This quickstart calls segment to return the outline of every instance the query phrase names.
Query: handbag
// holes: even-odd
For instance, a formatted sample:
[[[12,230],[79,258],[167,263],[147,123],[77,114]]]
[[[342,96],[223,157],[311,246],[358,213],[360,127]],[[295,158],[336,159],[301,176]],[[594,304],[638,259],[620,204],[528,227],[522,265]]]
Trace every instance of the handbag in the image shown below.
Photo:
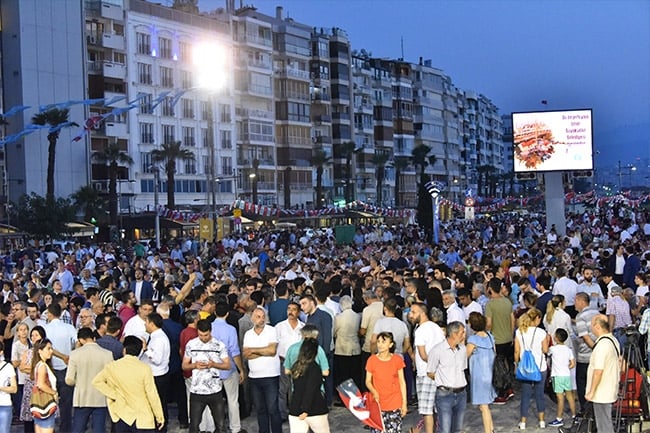
[[[530,347],[526,348],[522,333],[522,345],[524,349],[523,353],[517,367],[515,376],[517,380],[524,381],[537,382],[541,381],[542,377],[541,372]],[[531,341],[531,345],[534,340],[536,329],[535,329]]]
[[[33,387],[30,402],[30,411],[33,418],[40,419],[46,419],[54,415],[57,411],[58,405],[54,395],[44,392],[35,384]],[[46,381],[50,384],[49,377],[46,377]]]

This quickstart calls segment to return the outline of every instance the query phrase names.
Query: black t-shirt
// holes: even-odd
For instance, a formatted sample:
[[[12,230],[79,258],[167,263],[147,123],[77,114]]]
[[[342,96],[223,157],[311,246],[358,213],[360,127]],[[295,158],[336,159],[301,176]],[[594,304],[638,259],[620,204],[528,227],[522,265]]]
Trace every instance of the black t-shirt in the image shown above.
[[[303,413],[307,413],[310,416],[321,415],[329,413],[326,401],[321,389],[323,382],[323,378],[321,369],[314,360],[307,367],[303,375],[293,379],[293,385],[294,389],[288,409],[291,416],[298,416]]]

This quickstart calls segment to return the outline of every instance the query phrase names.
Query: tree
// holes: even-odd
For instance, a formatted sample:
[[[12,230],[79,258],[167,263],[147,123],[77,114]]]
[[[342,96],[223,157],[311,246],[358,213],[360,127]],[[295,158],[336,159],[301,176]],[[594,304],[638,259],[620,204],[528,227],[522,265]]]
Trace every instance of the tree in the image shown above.
[[[375,166],[376,184],[376,206],[383,206],[383,182],[385,178],[385,170],[386,164],[389,158],[389,154],[386,152],[380,152],[375,153],[372,158],[372,162]]]
[[[318,208],[322,206],[323,196],[322,189],[322,179],[325,165],[326,166],[332,163],[332,158],[321,148],[315,148],[312,155],[310,159],[310,164],[316,168],[316,201],[315,208]]]
[[[75,220],[76,208],[68,198],[59,198],[52,202],[45,198],[34,193],[30,195],[25,195],[21,196],[17,204],[11,208],[11,219],[19,229],[33,236],[38,239],[55,239],[67,234],[69,232],[66,223]]]
[[[167,206],[170,210],[175,208],[174,194],[175,192],[175,183],[176,161],[178,160],[187,161],[194,160],[195,156],[190,150],[181,148],[181,141],[175,141],[177,142],[166,143],[162,144],[161,149],[156,149],[151,152],[152,161],[155,163],[165,163],[165,171],[167,178]]]
[[[89,221],[94,217],[104,214],[106,206],[105,200],[101,197],[96,189],[90,185],[86,185],[79,188],[76,192],[71,195],[74,204],[77,209],[82,209],[84,213],[84,221]]]
[[[118,164],[133,164],[133,160],[128,153],[122,151],[117,143],[106,144],[102,151],[94,152],[92,158],[98,162],[108,165],[109,183],[109,205],[110,225],[117,225],[118,203],[117,185],[118,169]]]
[[[477,168],[478,177],[477,188],[477,194],[485,196],[489,195],[488,189],[489,187],[488,177],[490,172],[494,170],[493,166],[487,165],[482,165]]]
[[[356,150],[356,143],[352,141],[347,141],[339,145],[339,156],[345,159],[345,163],[346,169],[345,175],[347,178],[345,190],[345,197],[346,203],[350,203],[354,200],[353,193],[353,188],[352,163],[352,157]]]
[[[402,171],[406,169],[409,165],[409,161],[408,157],[400,156],[396,156],[393,162],[393,166],[395,170],[395,186],[394,191],[395,203],[395,207],[399,207],[402,206],[402,202],[400,182],[401,175]]]
[[[47,177],[46,183],[47,187],[46,198],[50,203],[54,203],[54,179],[56,156],[56,148],[61,129],[60,126],[65,124],[66,127],[73,126],[78,126],[78,124],[69,121],[69,109],[64,109],[52,108],[52,109],[36,114],[32,118],[32,123],[36,125],[49,125],[51,128],[47,136],[48,142],[48,154]]]
[[[411,159],[418,173],[417,178],[418,199],[417,204],[417,217],[418,223],[431,234],[433,230],[433,221],[432,198],[425,186],[429,179],[425,172],[426,167],[435,165],[437,158],[435,155],[427,155],[432,149],[428,146],[421,144],[414,147]]]
[[[419,144],[414,147],[412,151],[412,155],[411,159],[418,172],[418,182],[423,182],[425,169],[429,164],[431,157],[427,156],[431,149],[428,145]],[[435,164],[435,159],[433,160]]]

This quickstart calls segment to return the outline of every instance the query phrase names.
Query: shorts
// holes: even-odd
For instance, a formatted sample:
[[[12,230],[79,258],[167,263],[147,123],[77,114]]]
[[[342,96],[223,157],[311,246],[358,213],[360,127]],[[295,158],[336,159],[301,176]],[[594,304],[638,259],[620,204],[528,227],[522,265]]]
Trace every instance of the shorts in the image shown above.
[[[573,388],[571,382],[571,376],[556,376],[552,377],[553,389],[555,393],[563,393],[567,391],[572,391]]]
[[[418,413],[421,415],[433,415],[434,413],[436,386],[434,381],[427,376],[416,376],[416,389],[418,400]]]
[[[51,429],[55,427],[55,415],[52,415],[45,419],[43,419],[33,418],[34,424],[34,425],[38,426],[42,429]]]

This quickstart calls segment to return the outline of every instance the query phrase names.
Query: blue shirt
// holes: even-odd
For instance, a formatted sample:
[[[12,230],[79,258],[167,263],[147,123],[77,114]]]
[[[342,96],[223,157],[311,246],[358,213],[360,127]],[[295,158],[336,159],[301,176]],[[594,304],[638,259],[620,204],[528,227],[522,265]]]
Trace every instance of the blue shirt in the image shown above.
[[[237,371],[237,367],[234,361],[234,357],[238,356],[241,354],[238,342],[237,330],[231,325],[226,322],[225,319],[217,318],[212,322],[212,329],[211,333],[214,338],[224,344],[227,350],[231,360],[231,366],[230,370],[219,370],[221,380],[225,380],[230,377],[233,373]]]
[[[101,347],[112,352],[113,358],[115,361],[123,357],[123,344],[118,340],[114,337],[110,335],[105,335],[96,340],[96,343]]]
[[[332,316],[328,313],[318,308],[314,312],[307,317],[306,324],[312,324],[317,327],[319,331],[318,340],[319,346],[322,347],[326,354],[332,353]]]
[[[164,319],[162,330],[166,334],[170,344],[169,373],[176,373],[182,370],[181,366],[182,362],[180,354],[180,334],[183,329],[182,325],[170,319]]]
[[[72,325],[65,323],[58,319],[53,319],[52,321],[44,326],[47,338],[52,342],[52,347],[59,352],[69,356],[74,347],[77,339],[77,332]],[[64,370],[68,367],[60,358],[52,356],[52,366],[54,370]]]
[[[269,319],[270,324],[273,326],[282,321],[287,319],[287,308],[289,303],[288,299],[280,298],[270,303],[268,307]]]

